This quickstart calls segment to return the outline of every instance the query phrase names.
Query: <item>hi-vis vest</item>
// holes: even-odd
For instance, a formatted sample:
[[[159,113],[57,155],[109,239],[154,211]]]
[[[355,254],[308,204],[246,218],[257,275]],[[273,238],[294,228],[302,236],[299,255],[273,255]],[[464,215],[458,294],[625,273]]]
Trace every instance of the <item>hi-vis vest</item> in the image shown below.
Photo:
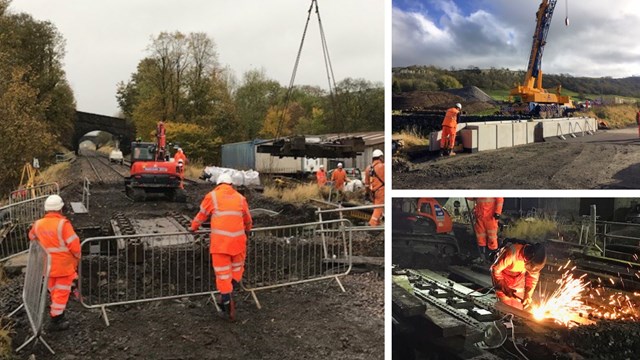
[[[222,184],[206,195],[201,204],[200,211],[192,223],[192,228],[195,228],[204,222],[209,215],[211,220],[211,237],[210,252],[223,254],[236,255],[246,251],[246,236],[245,231],[251,231],[252,221],[246,200],[243,196],[233,189],[232,185]]]
[[[51,264],[50,277],[57,277],[68,276],[75,274],[77,268],[78,260],[81,254],[79,238],[73,229],[70,222],[61,214],[54,212],[48,212],[42,219],[35,221],[29,233],[30,240],[37,240],[51,257]]]

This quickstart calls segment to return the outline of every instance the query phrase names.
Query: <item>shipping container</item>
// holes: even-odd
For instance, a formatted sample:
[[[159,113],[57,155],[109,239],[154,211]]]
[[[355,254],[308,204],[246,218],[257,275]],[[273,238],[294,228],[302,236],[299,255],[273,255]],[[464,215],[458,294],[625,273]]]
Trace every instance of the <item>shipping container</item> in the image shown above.
[[[256,170],[255,161],[255,154],[256,144],[260,143],[264,140],[255,139],[257,140],[226,144],[222,145],[221,150],[221,167],[230,168],[240,170],[249,170],[251,169]]]

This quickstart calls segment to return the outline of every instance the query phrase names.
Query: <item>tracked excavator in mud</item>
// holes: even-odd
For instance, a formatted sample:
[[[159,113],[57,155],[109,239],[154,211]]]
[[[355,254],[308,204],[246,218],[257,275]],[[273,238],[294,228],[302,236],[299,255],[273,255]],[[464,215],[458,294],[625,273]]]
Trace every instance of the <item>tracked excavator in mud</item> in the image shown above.
[[[534,32],[532,45],[526,74],[523,83],[517,86],[510,91],[510,96],[514,101],[509,107],[505,108],[506,112],[545,118],[556,117],[562,116],[574,109],[569,96],[561,95],[561,85],[558,85],[555,92],[549,92],[542,88],[542,81],[543,77],[542,66],[542,61],[543,53],[557,0],[542,0],[539,8],[536,14],[536,27]],[[565,24],[569,26],[568,9],[568,0],[564,0],[567,2],[567,15],[565,19]]]
[[[458,241],[453,232],[453,221],[447,210],[434,198],[394,198],[392,204],[392,262],[401,266],[412,266],[427,259],[444,259],[452,257],[460,252]]]
[[[146,200],[148,194],[163,194],[172,201],[181,202],[186,202],[186,193],[182,187],[182,180],[180,172],[178,168],[178,163],[170,161],[166,146],[166,140],[164,123],[161,120],[156,127],[156,143],[146,142],[132,142],[131,147],[131,161],[130,176],[125,178],[125,188],[127,196],[137,202]]]

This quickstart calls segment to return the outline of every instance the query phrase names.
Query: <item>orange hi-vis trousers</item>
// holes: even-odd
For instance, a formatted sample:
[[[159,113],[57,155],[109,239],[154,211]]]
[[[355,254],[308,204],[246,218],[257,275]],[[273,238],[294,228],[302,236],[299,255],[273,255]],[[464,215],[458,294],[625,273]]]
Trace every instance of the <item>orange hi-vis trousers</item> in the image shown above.
[[[50,277],[48,281],[48,288],[51,297],[50,316],[53,317],[61,315],[65,311],[71,290],[71,286],[78,274],[72,274],[72,275],[57,277]]]
[[[228,294],[233,292],[233,288],[232,279],[239,283],[243,276],[246,253],[244,252],[236,255],[232,255],[219,253],[212,253],[212,264],[214,269],[216,281],[216,289],[222,294]]]
[[[455,127],[443,126],[442,129],[442,135],[441,139],[440,144],[441,149],[448,149],[452,150],[454,148],[455,142],[456,133],[456,129]]]
[[[477,240],[477,245],[480,247],[484,247],[486,246],[489,250],[493,251],[498,248],[498,223],[497,219],[492,217],[488,218],[477,218],[474,227],[475,231]]]

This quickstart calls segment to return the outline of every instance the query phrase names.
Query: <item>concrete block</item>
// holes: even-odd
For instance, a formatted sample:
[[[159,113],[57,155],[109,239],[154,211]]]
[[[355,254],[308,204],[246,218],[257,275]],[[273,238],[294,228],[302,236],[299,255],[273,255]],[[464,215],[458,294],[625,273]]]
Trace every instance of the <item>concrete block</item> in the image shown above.
[[[514,122],[512,125],[513,129],[512,130],[512,136],[513,134],[512,142],[513,146],[515,146],[527,144],[527,124],[522,122]]]
[[[495,125],[479,125],[478,128],[478,151],[493,150],[497,149],[497,131]]]
[[[473,153],[478,152],[478,132],[477,127],[472,129],[469,126],[460,132],[462,139],[463,146],[464,150]]]
[[[526,140],[527,144],[533,143],[536,142],[536,133],[537,129],[540,125],[540,123],[536,121],[531,121],[526,123],[526,128],[527,126],[526,133]]]
[[[440,151],[440,140],[442,137],[442,131],[438,131],[436,132],[431,132],[429,138],[429,150],[432,151]]]
[[[502,123],[496,125],[496,146],[499,150],[499,148],[513,147],[513,124],[509,123]]]

